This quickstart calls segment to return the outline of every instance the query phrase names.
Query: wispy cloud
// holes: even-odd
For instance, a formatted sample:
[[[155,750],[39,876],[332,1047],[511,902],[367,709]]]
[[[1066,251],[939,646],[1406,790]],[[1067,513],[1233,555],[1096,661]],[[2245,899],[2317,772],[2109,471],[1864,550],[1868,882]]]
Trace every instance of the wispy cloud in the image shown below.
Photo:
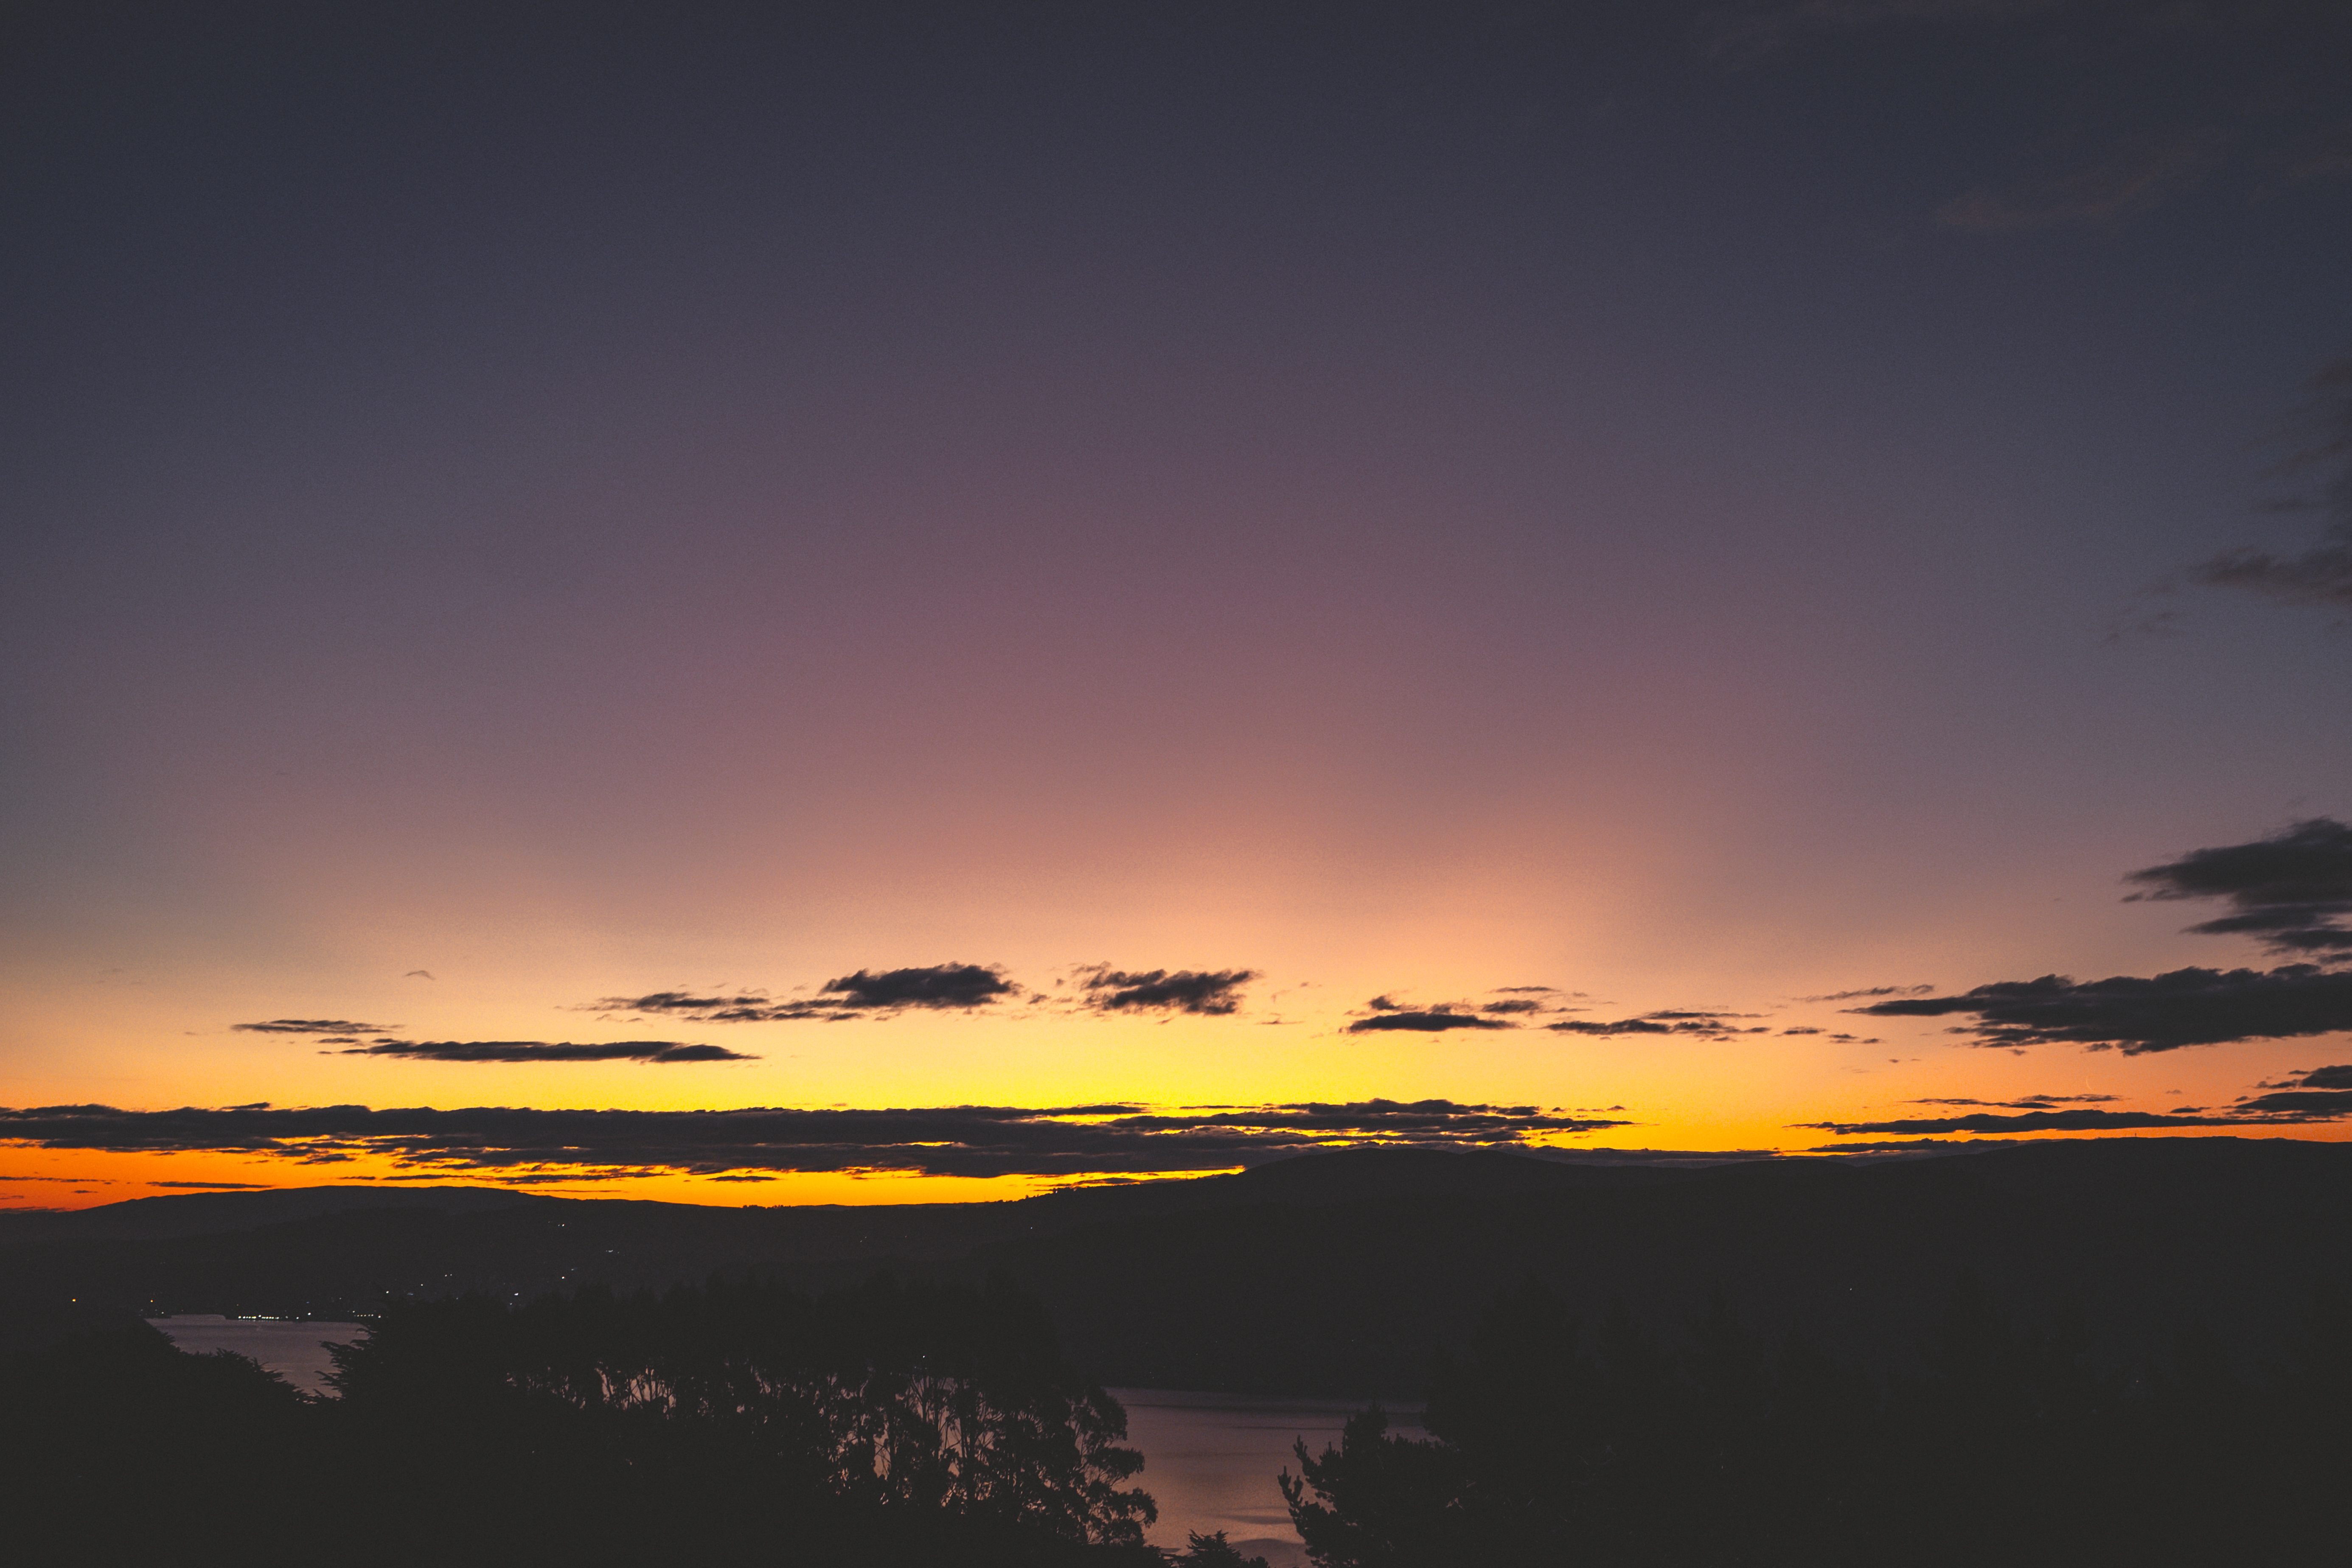
[[[1808,1122],[1796,1125],[1842,1135],[1933,1135],[1960,1132],[1988,1134],[2053,1131],[2083,1132],[2166,1130],[2186,1127],[2235,1127],[2335,1121],[2352,1114],[2352,1092],[2326,1103],[2263,1109],[2252,1100],[2226,1111],[2188,1108],[2165,1113],[2084,1108],[2035,1107],[2007,1114],[1988,1110],[1950,1116],[1849,1122]]]
[[[1769,1026],[1748,1026],[1732,1022],[1759,1016],[1704,1010],[1669,1009],[1612,1021],[1570,1019],[1555,1022],[1543,1026],[1553,1032],[1595,1037],[1653,1036],[1683,1037],[1721,1041],[1741,1035],[1771,1033]]]
[[[283,1018],[258,1022],[236,1024],[231,1026],[233,1031],[270,1034],[352,1037],[383,1034],[400,1028],[400,1025],[383,1025],[339,1019],[304,1019]]]
[[[731,994],[667,991],[635,996],[609,996],[582,1005],[579,1010],[608,1015],[624,1014],[667,1016],[704,1023],[753,1023],[795,1021],[840,1021],[911,1010],[972,1010],[1020,993],[1000,966],[958,963],[871,972],[864,969],[824,982],[813,997],[777,999],[756,988]]]
[[[1927,994],[1934,991],[1935,986],[1927,984],[1906,985],[1885,985],[1800,997],[1800,1001],[1815,1004]]]
[[[2105,1131],[2324,1123],[2352,1118],[2352,1065],[2327,1067],[2295,1075],[2285,1082],[2261,1086],[2264,1092],[2244,1097],[2227,1109],[2184,1107],[2163,1112],[2098,1110],[2084,1107],[2119,1098],[2104,1094],[2027,1096],[2016,1100],[1987,1101],[1966,1099],[1919,1100],[1916,1104],[1984,1108],[1955,1115],[1852,1122],[1811,1122],[1798,1125],[1848,1135],[1934,1135],[1958,1132],[1991,1134],[2045,1131]]]
[[[2352,610],[2352,356],[2325,364],[2306,386],[2311,397],[2294,418],[2294,449],[2276,469],[2284,476],[2312,476],[2315,481],[2308,491],[2275,504],[2272,510],[2318,512],[2326,520],[2315,542],[2298,552],[2283,552],[2253,547],[2238,548],[2210,559],[2189,571],[2189,580],[2201,585],[2248,591],[2284,604],[2339,611]]]
[[[2013,196],[1979,189],[1945,202],[1934,214],[1938,226],[1960,232],[2008,233],[2062,226],[2106,222],[2156,206],[2174,192],[2190,187],[2219,161],[2219,150],[2225,139],[2219,131],[2205,128],[2158,137],[2137,138],[2123,143],[2099,163]]]

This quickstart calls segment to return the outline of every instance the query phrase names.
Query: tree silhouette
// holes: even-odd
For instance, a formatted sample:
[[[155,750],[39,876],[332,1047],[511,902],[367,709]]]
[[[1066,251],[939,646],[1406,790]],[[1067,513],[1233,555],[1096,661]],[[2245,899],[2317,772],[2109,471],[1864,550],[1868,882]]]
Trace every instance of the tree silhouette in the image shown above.
[[[364,1342],[333,1351],[345,1417],[383,1434],[442,1428],[454,1418],[510,1466],[519,1453],[568,1469],[621,1460],[633,1485],[663,1475],[675,1486],[719,1473],[766,1493],[771,1506],[806,1515],[854,1510],[907,1514],[939,1512],[1071,1543],[1138,1548],[1156,1510],[1148,1493],[1124,1486],[1142,1468],[1142,1456],[1123,1447],[1124,1410],[1062,1363],[1050,1323],[1034,1302],[1000,1279],[983,1289],[904,1286],[880,1277],[857,1290],[813,1300],[773,1283],[740,1279],[623,1298],[594,1288],[513,1308],[476,1296],[389,1310]],[[541,1477],[542,1495],[562,1489],[560,1478]]]
[[[2264,1373],[2210,1333],[2189,1331],[2162,1362],[2135,1366],[2103,1353],[2098,1334],[2076,1321],[2022,1326],[1965,1274],[1955,1282],[1910,1365],[1870,1375],[1839,1367],[1796,1336],[1771,1355],[1717,1300],[1667,1344],[1617,1310],[1589,1333],[1554,1296],[1531,1280],[1493,1303],[1464,1359],[1441,1363],[1428,1410],[1429,1441],[1394,1438],[1377,1406],[1350,1418],[1339,1445],[1280,1478],[1297,1528],[1321,1568],[1399,1564],[1523,1568],[1576,1563],[1675,1568],[1790,1563],[1822,1568],[1874,1563],[2181,1564],[2293,1560],[2332,1531],[2352,1429],[2346,1415],[2352,1321],[2339,1298],[2317,1296],[2296,1365]]]
[[[1267,1560],[1262,1556],[1244,1557],[1238,1549],[1229,1543],[1224,1531],[1221,1531],[1206,1537],[1198,1532],[1188,1532],[1188,1545],[1185,1551],[1173,1556],[1171,1561],[1190,1568],[1268,1568]]]
[[[789,1562],[800,1568],[1158,1568],[1140,1534],[1154,1514],[1117,1402],[1067,1368],[1042,1310],[1011,1287],[909,1289],[878,1279],[860,1289],[812,1299],[765,1282],[737,1280],[625,1297],[593,1289],[515,1306],[477,1296],[388,1307],[364,1342],[334,1349],[336,1399],[309,1399],[241,1357],[185,1355],[136,1321],[0,1358],[0,1504],[14,1560],[110,1565],[179,1559],[273,1568],[316,1562],[323,1540],[344,1564],[613,1564]]]

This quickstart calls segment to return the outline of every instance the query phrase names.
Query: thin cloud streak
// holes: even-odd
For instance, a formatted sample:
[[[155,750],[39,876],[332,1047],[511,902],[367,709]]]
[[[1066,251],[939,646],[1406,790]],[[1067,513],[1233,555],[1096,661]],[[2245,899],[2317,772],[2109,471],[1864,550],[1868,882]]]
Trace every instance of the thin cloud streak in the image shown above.
[[[2242,547],[2214,556],[2190,570],[2190,580],[2201,585],[2251,592],[2280,603],[2338,612],[2352,609],[2352,355],[2326,363],[2306,384],[2311,396],[2298,416],[2302,443],[2275,470],[2285,476],[2319,471],[2316,492],[2283,502],[2272,510],[2320,511],[2328,519],[2315,542],[2298,553],[2283,553],[2254,547]]]
[[[2010,197],[1987,190],[1971,191],[1945,203],[1935,211],[1936,224],[1948,230],[1984,234],[2018,232],[2067,225],[2103,223],[2155,207],[2173,192],[2191,187],[2217,161],[2223,135],[2210,128],[2162,137],[2138,139],[2120,146],[2108,159],[2079,173],[2039,186],[2030,197]]]
[[[1668,1009],[1617,1020],[1562,1020],[1543,1026],[1551,1032],[1603,1037],[1632,1036],[1676,1036],[1722,1041],[1740,1035],[1770,1033],[1770,1026],[1743,1026],[1731,1023],[1730,1019],[1750,1017],[1757,1015],[1721,1013],[1703,1010]]]
[[[630,1060],[662,1065],[697,1062],[756,1060],[761,1058],[712,1045],[656,1041],[638,1041],[599,1043],[482,1041],[415,1042],[389,1039],[330,1054],[383,1057],[446,1062],[478,1063],[567,1063]]]
[[[1926,1135],[1957,1132],[1992,1133],[2139,1131],[2188,1127],[2234,1127],[2324,1122],[2340,1120],[2343,1112],[2315,1114],[2263,1114],[2114,1111],[2094,1109],[2034,1110],[2008,1115],[1982,1112],[1946,1118],[1907,1119],[1848,1123],[1809,1122],[1793,1125],[1841,1134],[1905,1134]]]

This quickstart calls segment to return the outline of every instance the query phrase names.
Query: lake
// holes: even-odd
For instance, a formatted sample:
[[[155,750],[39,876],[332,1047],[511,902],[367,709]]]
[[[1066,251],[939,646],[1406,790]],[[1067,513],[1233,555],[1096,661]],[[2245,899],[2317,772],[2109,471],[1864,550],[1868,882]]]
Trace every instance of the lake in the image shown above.
[[[365,1337],[365,1325],[343,1321],[227,1318],[206,1314],[184,1314],[149,1320],[152,1326],[168,1336],[178,1349],[198,1354],[225,1350],[247,1357],[278,1373],[298,1389],[326,1393],[325,1376],[333,1367],[322,1342],[347,1342]]]
[[[1337,1441],[1346,1416],[1360,1402],[1122,1388],[1110,1390],[1129,1413],[1129,1445],[1144,1453],[1148,1464],[1139,1481],[1159,1502],[1160,1517],[1148,1536],[1154,1544],[1181,1549],[1191,1531],[1207,1535],[1221,1531],[1246,1553],[1265,1555],[1274,1568],[1293,1568],[1306,1561],[1274,1478],[1286,1466],[1297,1468],[1291,1444],[1303,1437],[1313,1454]],[[365,1336],[364,1325],[342,1321],[232,1319],[213,1315],[177,1315],[151,1321],[182,1350],[197,1352],[227,1350],[249,1357],[301,1389],[324,1393],[331,1363],[321,1342],[344,1342]],[[1392,1409],[1392,1432],[1420,1436],[1418,1408]]]
[[[1302,1437],[1313,1455],[1338,1442],[1346,1416],[1365,1402],[1120,1388],[1109,1390],[1128,1410],[1130,1446],[1142,1451],[1148,1462],[1139,1482],[1160,1504],[1159,1521],[1147,1536],[1154,1545],[1181,1548],[1190,1531],[1208,1535],[1221,1531],[1246,1555],[1265,1555],[1273,1568],[1293,1568],[1306,1563],[1303,1547],[1292,1528],[1275,1477],[1286,1467],[1297,1472],[1292,1444]],[[1391,1434],[1423,1436],[1419,1406],[1391,1407]]]

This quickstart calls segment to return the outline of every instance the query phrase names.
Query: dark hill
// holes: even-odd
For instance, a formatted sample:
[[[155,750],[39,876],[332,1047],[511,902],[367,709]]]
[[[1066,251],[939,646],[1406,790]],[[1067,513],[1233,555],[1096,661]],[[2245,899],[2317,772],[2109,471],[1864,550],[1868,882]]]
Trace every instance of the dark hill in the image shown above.
[[[1717,1294],[1769,1334],[1798,1330],[1831,1352],[1887,1364],[1906,1358],[1961,1275],[1974,1275],[2006,1310],[2030,1322],[2081,1318],[2119,1355],[2164,1349],[2181,1329],[2202,1323],[2254,1358],[2280,1352],[2320,1286],[2352,1287],[2352,1145],[2217,1138],[2045,1142],[1887,1165],[1776,1160],[1676,1170],[1582,1166],[1507,1154],[1371,1150],[1300,1158],[1221,1178],[1104,1185],[1017,1203],[861,1208],[737,1208],[551,1198],[479,1189],[407,1189],[352,1206],[348,1188],[152,1199],[68,1216],[79,1231],[0,1247],[0,1266],[20,1288],[149,1310],[352,1314],[385,1300],[476,1289],[512,1298],[596,1281],[629,1289],[750,1269],[818,1287],[853,1281],[877,1268],[939,1279],[1008,1272],[1047,1301],[1077,1363],[1111,1384],[1353,1394],[1419,1393],[1436,1347],[1459,1342],[1486,1300],[1532,1273],[1593,1319],[1619,1301],[1654,1323],[1682,1322]]]
[[[142,1240],[225,1234],[282,1222],[356,1211],[404,1208],[460,1213],[561,1201],[500,1187],[434,1185],[387,1187],[331,1185],[318,1187],[181,1194],[145,1197],[75,1211],[44,1210],[0,1211],[0,1244],[39,1239]]]
[[[1506,1152],[1371,1148],[1301,1156],[1269,1163],[1234,1175],[1193,1184],[1228,1202],[1328,1204],[1407,1195],[1490,1195],[1660,1184],[1687,1178],[1696,1171],[1577,1163],[1537,1158]]]

